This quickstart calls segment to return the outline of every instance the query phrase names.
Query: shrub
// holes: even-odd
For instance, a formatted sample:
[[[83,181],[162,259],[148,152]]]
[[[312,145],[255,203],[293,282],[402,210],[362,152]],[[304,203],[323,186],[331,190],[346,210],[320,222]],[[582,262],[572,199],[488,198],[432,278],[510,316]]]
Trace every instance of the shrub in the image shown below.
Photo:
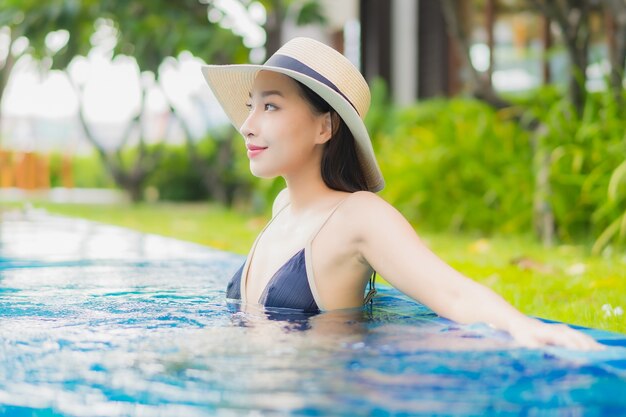
[[[448,100],[434,99],[397,111],[393,116],[392,128],[380,134],[385,136],[377,139],[379,150],[379,160],[388,185],[381,194],[406,215],[410,221],[433,227],[457,230],[479,231],[483,233],[525,231],[531,225],[533,180],[531,167],[532,155],[528,134],[515,123],[486,105],[475,100],[457,99]]]
[[[84,155],[76,155],[71,158],[71,176],[74,187],[81,188],[114,188],[115,185],[110,176],[101,162],[96,152]],[[63,154],[56,152],[49,155],[50,183],[51,187],[62,187],[62,166]]]
[[[155,187],[158,191],[159,199],[171,201],[196,201],[203,200],[208,198],[208,193],[202,183],[201,175],[192,168],[187,150],[181,145],[169,145],[164,148],[162,156],[156,168],[151,174],[144,187]]]
[[[611,243],[618,244],[626,242],[626,116],[624,109],[619,106],[610,92],[589,93],[583,113],[579,116],[568,102],[548,92],[539,95],[530,110],[545,126],[545,132],[541,139],[541,145],[550,156],[551,169],[550,173],[551,195],[549,200],[554,212],[558,235],[562,240],[569,241],[590,236],[595,240],[593,251],[598,252]]]

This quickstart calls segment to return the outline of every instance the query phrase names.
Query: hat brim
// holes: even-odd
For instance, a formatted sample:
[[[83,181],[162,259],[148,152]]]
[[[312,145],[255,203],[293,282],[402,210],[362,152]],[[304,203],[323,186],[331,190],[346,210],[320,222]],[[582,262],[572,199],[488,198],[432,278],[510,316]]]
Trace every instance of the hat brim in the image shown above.
[[[356,142],[357,155],[368,185],[369,191],[378,192],[384,188],[384,180],[376,159],[368,132],[359,114],[349,102],[335,91],[326,85],[306,75],[296,71],[279,67],[264,65],[241,64],[243,65],[206,65],[201,67],[202,73],[218,101],[236,129],[240,129],[248,115],[246,104],[255,79],[259,71],[272,71],[286,75],[304,84],[320,96],[338,113],[352,133]]]

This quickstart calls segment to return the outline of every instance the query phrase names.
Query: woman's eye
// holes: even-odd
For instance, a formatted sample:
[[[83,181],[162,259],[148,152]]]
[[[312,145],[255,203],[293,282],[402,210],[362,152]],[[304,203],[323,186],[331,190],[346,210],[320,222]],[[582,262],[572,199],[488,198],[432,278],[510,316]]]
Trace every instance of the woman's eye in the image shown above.
[[[263,107],[265,111],[273,111],[278,109],[276,105],[269,103],[265,104],[264,103]],[[248,110],[249,111],[253,111],[254,107],[252,103],[246,103],[245,105]]]

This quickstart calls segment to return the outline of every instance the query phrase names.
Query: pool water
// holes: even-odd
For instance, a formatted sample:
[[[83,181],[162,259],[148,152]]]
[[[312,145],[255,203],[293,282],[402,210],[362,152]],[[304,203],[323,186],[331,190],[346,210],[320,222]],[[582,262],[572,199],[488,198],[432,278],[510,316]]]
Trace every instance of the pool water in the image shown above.
[[[0,415],[23,416],[370,416],[448,415],[469,416],[487,415],[588,416],[626,415],[626,336],[592,329],[582,329],[610,347],[602,352],[578,352],[555,348],[532,350],[517,347],[507,335],[482,325],[462,326],[440,318],[390,287],[382,287],[372,308],[309,316],[282,310],[264,310],[225,302],[225,282],[243,261],[243,257],[184,242],[75,219],[13,212],[0,219]]]

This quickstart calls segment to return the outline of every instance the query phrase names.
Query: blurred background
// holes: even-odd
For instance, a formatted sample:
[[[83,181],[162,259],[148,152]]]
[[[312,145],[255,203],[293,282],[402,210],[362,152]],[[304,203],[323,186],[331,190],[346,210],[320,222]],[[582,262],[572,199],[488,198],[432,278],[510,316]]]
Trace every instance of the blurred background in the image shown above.
[[[586,241],[595,253],[621,246],[626,238],[626,156],[624,73],[626,50],[626,2],[621,0],[391,0],[184,0],[178,1],[0,0],[0,202],[30,201],[125,204],[129,202],[208,201],[246,212],[265,213],[283,181],[260,181],[250,176],[243,145],[202,80],[198,66],[204,63],[261,63],[289,38],[303,35],[319,39],[339,50],[361,69],[373,89],[373,102],[367,121],[388,186],[381,194],[413,222],[447,230],[491,233],[532,233],[544,243]]]

